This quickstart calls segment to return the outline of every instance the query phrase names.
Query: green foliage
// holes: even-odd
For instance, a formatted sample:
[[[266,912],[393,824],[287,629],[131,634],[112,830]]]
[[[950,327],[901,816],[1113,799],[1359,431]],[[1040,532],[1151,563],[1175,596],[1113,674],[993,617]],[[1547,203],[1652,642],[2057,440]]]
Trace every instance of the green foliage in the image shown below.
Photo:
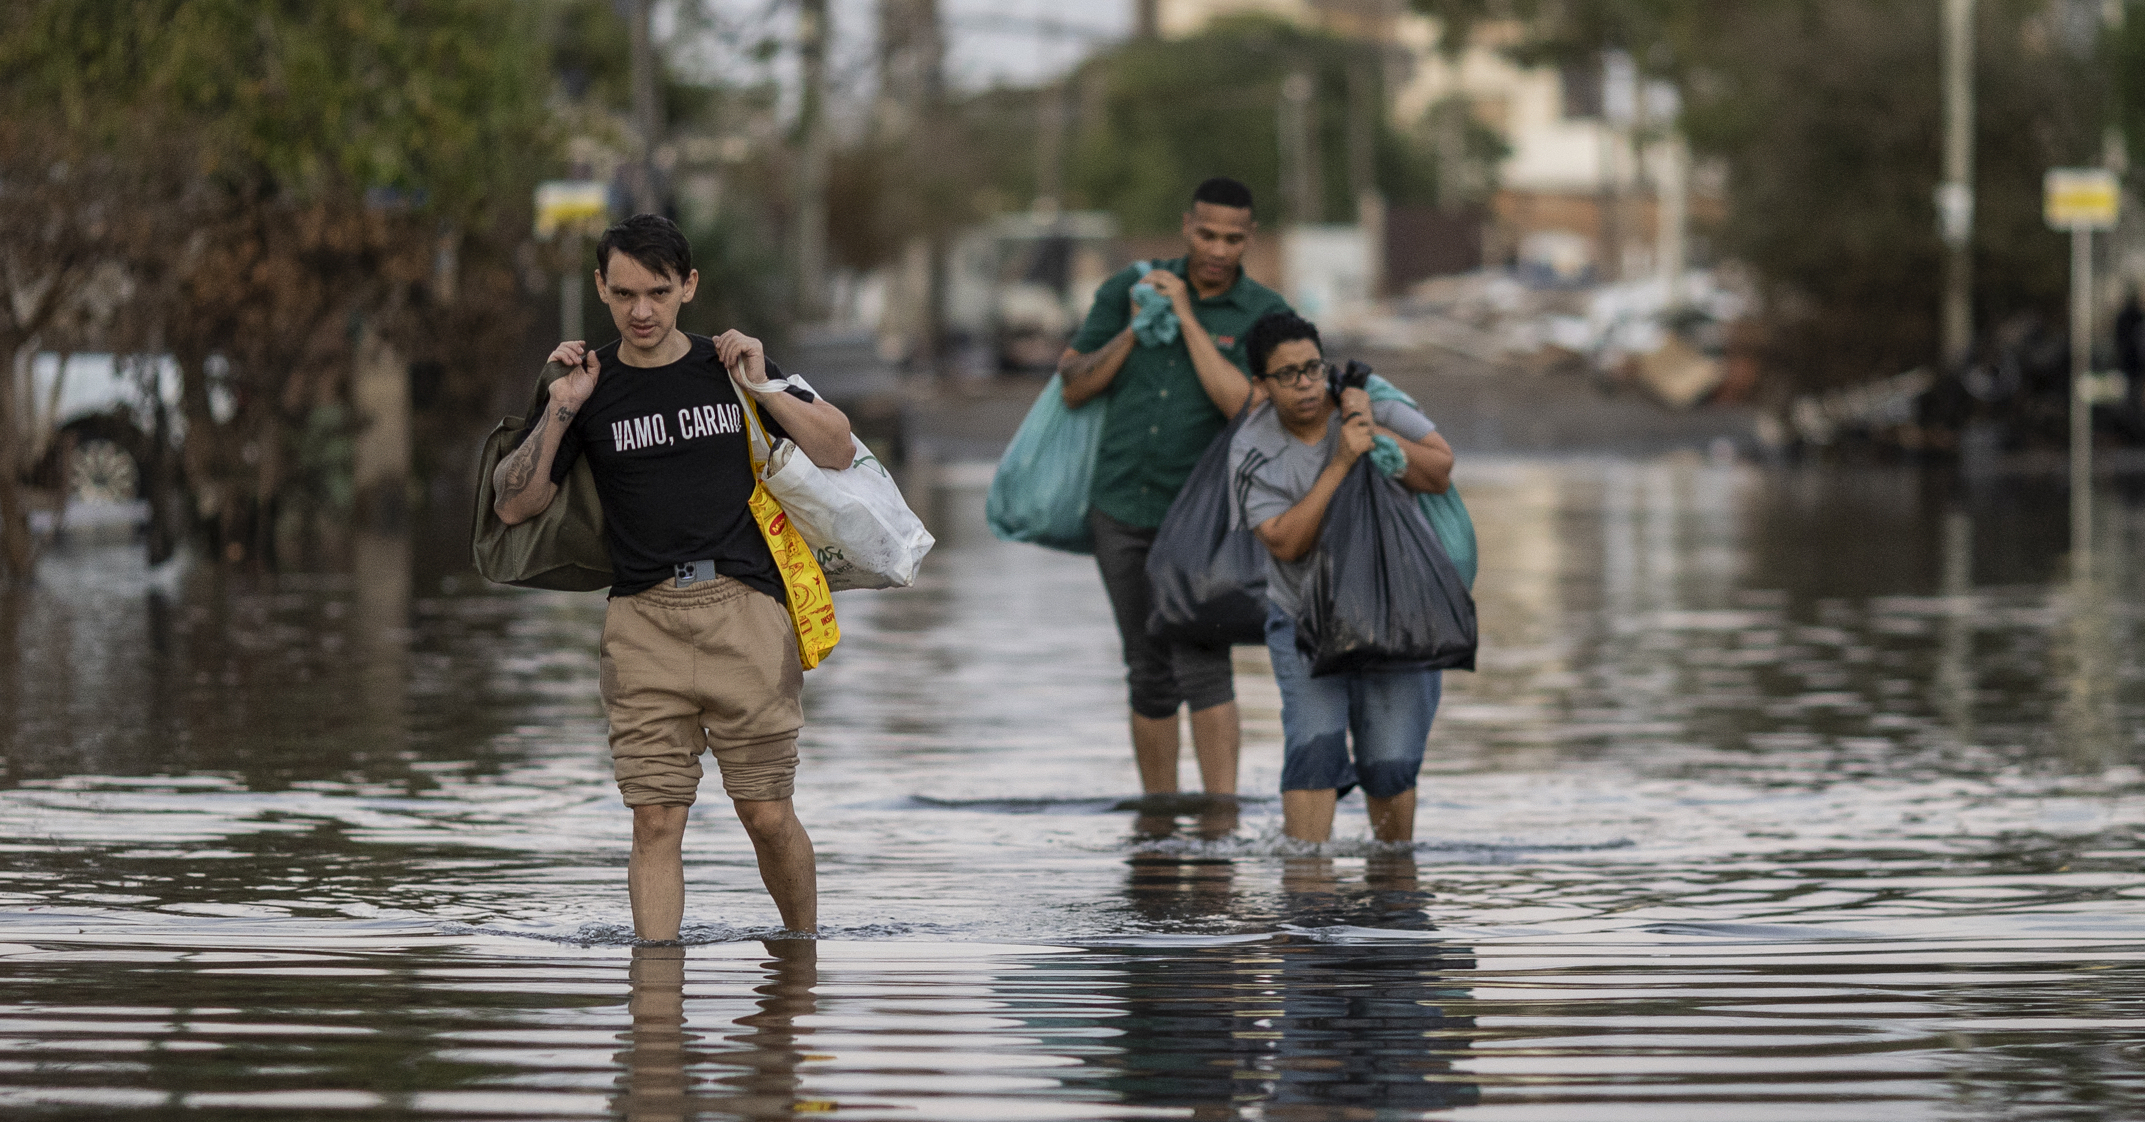
[[[530,188],[552,159],[551,79],[542,35],[563,0],[18,0],[0,8],[0,182],[59,168],[85,168],[76,216],[125,215],[129,222],[78,222],[99,237],[97,260],[125,271],[130,297],[98,346],[171,352],[182,367],[186,478],[196,514],[257,557],[270,555],[278,509],[346,502],[333,483],[354,418],[346,406],[356,324],[368,324],[402,356],[440,373],[427,399],[466,410],[512,364],[523,310],[514,258],[527,235]],[[211,368],[234,394],[236,415],[220,421],[207,404]],[[0,225],[17,198],[0,191]]]
[[[530,161],[546,154],[544,93],[549,81],[521,5],[511,0],[347,0],[329,5],[294,0],[27,0],[0,51],[0,62],[17,76],[9,82],[10,101],[58,104],[72,127],[117,140],[129,122],[150,119],[186,133],[196,144],[202,172],[223,184],[267,184],[274,193],[304,200],[345,189],[381,189],[462,221],[482,221],[509,187],[528,181]]]
[[[567,101],[623,115],[631,113],[631,33],[620,6],[611,0],[542,0],[538,10],[548,16],[541,33],[558,90]],[[689,80],[671,71],[658,51],[657,94],[663,120],[672,127],[709,120],[735,88]],[[689,7],[679,12],[680,33],[717,33],[710,13]]]
[[[1133,41],[1091,61],[1076,79],[1082,100],[1091,103],[1069,158],[1067,178],[1075,204],[1116,211],[1131,233],[1158,233],[1176,228],[1192,187],[1211,175],[1230,175],[1248,184],[1268,221],[1282,212],[1278,113],[1282,80],[1299,68],[1312,76],[1325,219],[1346,218],[1352,213],[1347,162],[1348,68],[1364,63],[1360,45],[1262,16],[1219,20],[1202,34],[1182,39]],[[1391,197],[1413,198],[1430,189],[1432,163],[1411,138],[1380,125],[1379,186]],[[1371,95],[1380,107],[1386,100],[1381,90]]]
[[[790,318],[789,287],[779,243],[771,232],[736,208],[725,208],[712,222],[686,229],[700,279],[695,299],[680,311],[679,326],[685,330],[713,336],[734,328],[759,337],[773,350],[782,350]]]
[[[2105,72],[2108,78],[2111,121],[2123,130],[2130,168],[2129,185],[2133,194],[2145,193],[2145,4],[2134,0],[2124,0],[2125,17],[2119,26],[2109,32],[2105,46]]]
[[[1721,249],[1757,269],[1785,326],[1780,360],[1805,385],[1835,384],[1898,372],[1935,361],[1942,254],[1932,196],[1941,174],[1941,122],[1938,6],[1906,0],[1789,6],[1757,0],[1723,0],[1697,28],[1687,128],[1697,151],[1724,160],[1730,172],[1730,216],[1716,234]],[[2022,313],[2060,317],[2067,288],[2064,240],[2046,229],[2040,218],[2041,178],[2048,167],[2096,160],[2099,85],[2093,62],[2048,33],[2052,5],[2014,1],[1980,5],[1977,56],[1975,319],[1985,332]]]
[[[631,105],[630,28],[615,6],[606,0],[570,0],[559,5],[550,37],[551,65],[567,97],[623,110]]]

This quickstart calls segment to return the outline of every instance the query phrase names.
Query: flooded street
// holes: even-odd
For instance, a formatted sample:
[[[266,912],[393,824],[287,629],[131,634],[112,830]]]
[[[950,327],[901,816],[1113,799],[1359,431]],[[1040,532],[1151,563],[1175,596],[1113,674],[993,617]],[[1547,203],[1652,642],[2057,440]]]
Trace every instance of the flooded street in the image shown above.
[[[491,589],[430,543],[362,538],[341,571],[249,578],[202,565],[148,575],[135,545],[74,541],[46,559],[41,586],[0,603],[0,1113],[15,1117],[600,1118],[1117,1119],[2108,1119],[2145,1115],[2145,495],[2104,495],[2092,585],[2070,581],[2064,494],[2052,481],[1997,479],[1954,488],[1892,469],[1768,471],[1699,461],[1465,461],[1460,477],[1483,540],[1481,671],[1449,674],[1426,762],[1413,852],[1371,846],[1357,794],[1322,853],[1279,840],[1280,703],[1260,648],[1236,651],[1245,722],[1242,811],[1137,803],[1114,630],[1091,560],[991,540],[981,514],[987,471],[957,466],[917,504],[941,540],[913,591],[842,595],[843,645],[808,677],[797,807],[820,852],[821,942],[761,943],[778,926],[742,832],[711,780],[687,834],[686,952],[633,956],[623,873],[630,823],[610,779],[594,656],[604,597]]]

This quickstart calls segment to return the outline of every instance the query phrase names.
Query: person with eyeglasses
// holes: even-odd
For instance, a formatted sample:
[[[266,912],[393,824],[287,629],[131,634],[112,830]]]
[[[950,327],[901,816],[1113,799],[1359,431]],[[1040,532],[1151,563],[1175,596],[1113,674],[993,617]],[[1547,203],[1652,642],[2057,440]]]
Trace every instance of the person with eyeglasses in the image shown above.
[[[1319,844],[1330,839],[1337,800],[1358,785],[1363,786],[1374,836],[1381,842],[1412,842],[1417,779],[1441,691],[1440,671],[1384,670],[1311,676],[1311,661],[1296,646],[1295,624],[1310,588],[1314,553],[1327,508],[1345,477],[1381,434],[1394,440],[1405,456],[1397,481],[1411,491],[1441,493],[1449,487],[1455,454],[1427,417],[1401,401],[1372,401],[1364,388],[1332,389],[1317,327],[1290,312],[1259,319],[1248,334],[1248,356],[1268,389],[1268,398],[1247,417],[1231,444],[1230,477],[1240,516],[1269,550],[1267,642],[1283,704],[1284,759],[1281,780],[1285,834],[1292,839]]]
[[[1145,563],[1164,517],[1207,447],[1253,395],[1244,357],[1244,332],[1263,314],[1288,307],[1280,295],[1246,276],[1241,263],[1256,227],[1251,191],[1235,179],[1216,177],[1199,184],[1182,219],[1185,257],[1123,269],[1099,286],[1088,314],[1058,363],[1065,403],[1073,409],[1100,397],[1108,402],[1092,478],[1088,519],[1100,574],[1121,639],[1130,702],[1132,748],[1145,795],[1178,791],[1180,709],[1189,711],[1194,753],[1206,794],[1234,797],[1241,735],[1228,647],[1172,642],[1147,633],[1152,597]],[[1169,301],[1178,330],[1167,342],[1142,343],[1135,330],[1135,285],[1145,284]]]

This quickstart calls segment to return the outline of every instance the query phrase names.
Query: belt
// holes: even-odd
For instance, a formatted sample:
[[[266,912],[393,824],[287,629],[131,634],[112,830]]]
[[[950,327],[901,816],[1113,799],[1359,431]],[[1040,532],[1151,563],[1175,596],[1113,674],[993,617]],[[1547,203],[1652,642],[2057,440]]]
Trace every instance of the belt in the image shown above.
[[[696,583],[712,580],[717,576],[713,559],[703,559],[674,565],[675,586],[681,588],[688,587]]]

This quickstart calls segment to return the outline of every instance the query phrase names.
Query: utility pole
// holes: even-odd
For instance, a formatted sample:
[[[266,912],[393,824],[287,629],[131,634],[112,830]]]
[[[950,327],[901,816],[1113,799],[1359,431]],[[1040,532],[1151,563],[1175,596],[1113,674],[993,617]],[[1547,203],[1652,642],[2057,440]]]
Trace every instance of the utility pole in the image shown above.
[[[1688,259],[1690,153],[1681,125],[1681,96],[1679,88],[1663,78],[1646,82],[1642,99],[1649,120],[1659,129],[1656,145],[1658,161],[1653,177],[1656,201],[1656,270],[1664,284],[1668,308],[1680,309],[1687,300],[1685,277]]]
[[[1657,266],[1664,280],[1670,309],[1680,309],[1688,299],[1687,285],[1690,170],[1690,156],[1687,142],[1679,128],[1672,128],[1662,139],[1657,195],[1658,199],[1656,242]]]
[[[1054,218],[1061,207],[1063,198],[1063,153],[1066,129],[1068,75],[1052,82],[1039,92],[1038,103],[1037,183],[1032,209],[1037,215]]]
[[[883,150],[900,153],[895,171],[903,180],[887,199],[893,228],[915,230],[902,252],[888,315],[912,362],[926,370],[935,369],[943,344],[945,290],[944,239],[936,230],[938,216],[931,212],[929,181],[934,178],[941,140],[937,121],[942,95],[944,46],[937,0],[878,0],[879,87],[872,122]]]
[[[1384,21],[1373,19],[1368,29],[1372,37],[1361,45],[1361,57],[1351,59],[1348,72],[1348,113],[1347,156],[1357,224],[1365,243],[1366,298],[1374,300],[1386,294],[1385,251],[1386,213],[1385,198],[1378,189],[1376,172],[1377,140],[1382,116],[1375,64],[1382,60]]]
[[[941,96],[944,47],[939,21],[937,0],[878,0],[878,40],[879,74],[875,125],[888,140],[906,140],[928,131],[928,124]]]
[[[1376,190],[1376,147],[1379,116],[1375,76],[1371,70],[1379,45],[1374,42],[1363,45],[1363,57],[1350,60],[1347,75],[1347,109],[1348,113],[1347,158],[1351,193],[1359,200]]]
[[[1290,222],[1298,225],[1318,222],[1322,217],[1322,189],[1315,115],[1315,82],[1310,72],[1299,70],[1290,73],[1282,82],[1279,110],[1280,157]]]
[[[1633,127],[1639,110],[1638,73],[1635,60],[1625,51],[1606,47],[1601,54],[1602,167],[1601,172],[1601,200],[1603,255],[1601,277],[1608,281],[1623,280],[1627,232],[1625,217],[1625,162],[1632,146]]]
[[[634,178],[634,209],[637,214],[661,212],[655,165],[660,126],[654,54],[650,26],[651,0],[629,0],[631,89],[634,126],[639,138],[638,158]]]
[[[1941,316],[1942,359],[1946,366],[1955,368],[1966,360],[1973,343],[1972,274],[1972,230],[1975,206],[1974,179],[1974,100],[1975,0],[1942,0],[1943,12],[1944,177],[1935,195],[1941,233],[1946,249]]]
[[[2102,395],[2090,368],[2093,345],[2093,286],[2092,233],[2097,230],[2113,230],[2119,218],[2121,190],[2116,175],[2104,168],[2061,168],[2049,170],[2045,179],[2045,216],[2051,228],[2068,232],[2071,238],[2071,456],[2071,515],[2073,576],[2082,583],[2090,579],[2092,533],[2091,408]]]
[[[1159,0],[1133,0],[1134,14],[1134,33],[1136,38],[1151,39],[1159,36]]]
[[[2092,283],[2092,227],[2081,223],[2071,227],[2071,278],[2070,399],[2070,461],[2072,560],[2073,574],[2080,582],[2090,579],[2092,531],[2091,418],[2092,393],[2089,381],[2093,346]]]
[[[829,38],[827,0],[798,0],[798,44],[801,84],[798,131],[796,261],[797,307],[802,319],[817,319],[826,312],[827,184],[829,149],[826,126],[826,48]]]

